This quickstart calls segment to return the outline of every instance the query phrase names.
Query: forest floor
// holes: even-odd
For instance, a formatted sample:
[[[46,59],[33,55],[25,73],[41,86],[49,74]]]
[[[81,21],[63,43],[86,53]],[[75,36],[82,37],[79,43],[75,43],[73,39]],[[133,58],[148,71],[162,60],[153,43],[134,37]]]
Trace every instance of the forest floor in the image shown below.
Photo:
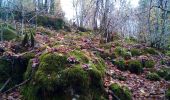
[[[36,44],[35,48],[30,48],[30,51],[35,52],[36,52],[36,56],[40,55],[44,52],[51,52],[55,51],[60,52],[66,52],[73,49],[78,47],[82,50],[87,51],[94,53],[97,51],[104,54],[106,53],[110,54],[113,53],[118,42],[121,46],[121,47],[130,49],[131,48],[142,48],[146,47],[145,45],[136,43],[128,43],[126,40],[122,39],[118,39],[106,44],[105,43],[101,43],[101,38],[93,35],[89,32],[83,32],[79,33],[71,32],[65,32],[63,31],[57,32],[49,30],[54,34],[48,35],[41,34],[41,32],[37,32],[36,37],[35,35]],[[154,67],[155,68],[144,68],[144,72],[143,73],[139,75],[133,74],[128,71],[120,71],[117,67],[116,65],[112,64],[112,59],[104,59],[107,66],[106,78],[105,76],[104,81],[106,88],[106,92],[108,90],[108,86],[113,83],[116,83],[127,86],[132,92],[133,98],[133,100],[164,100],[165,98],[165,92],[170,84],[169,83],[169,82],[161,78],[161,80],[159,81],[151,81],[145,78],[148,73],[161,68],[163,66],[160,64],[160,60],[165,58],[169,60],[170,58],[159,52],[157,55],[146,54],[144,55],[136,56],[129,58],[132,59],[139,59],[142,57],[147,57],[147,59],[153,59],[156,63]],[[10,100],[20,100],[22,97],[19,92],[17,88],[15,91],[9,92],[9,93],[2,96],[4,99],[7,98]],[[11,52],[10,47],[11,42],[5,42],[4,45],[9,45],[5,47],[9,49],[6,50],[10,50],[7,52]],[[125,78],[123,80],[113,77],[113,75],[116,76]],[[52,46],[55,44],[57,43],[61,44],[56,48]],[[22,55],[20,54],[16,54],[12,53],[12,54],[17,55]],[[1,46],[3,45],[1,42]]]

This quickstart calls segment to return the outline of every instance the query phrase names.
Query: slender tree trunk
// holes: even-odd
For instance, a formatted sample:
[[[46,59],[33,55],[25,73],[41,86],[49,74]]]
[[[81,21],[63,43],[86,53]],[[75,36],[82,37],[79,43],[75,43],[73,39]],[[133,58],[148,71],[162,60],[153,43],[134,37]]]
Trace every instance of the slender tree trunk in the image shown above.
[[[54,14],[55,2],[55,0],[51,0],[50,7],[50,14]]]
[[[150,35],[151,33],[151,21],[150,23],[151,12],[152,0],[150,0],[149,7],[148,20],[148,29]]]
[[[1,41],[3,41],[3,26],[1,24]]]
[[[93,18],[93,29],[96,30],[97,28],[97,14],[99,7],[99,0],[97,0],[96,3],[95,7],[96,5]]]
[[[24,32],[24,14],[23,3],[22,5],[22,13],[21,26],[21,36],[23,36]]]
[[[45,13],[48,13],[48,2],[49,1],[45,0],[45,4],[44,5],[45,9]]]

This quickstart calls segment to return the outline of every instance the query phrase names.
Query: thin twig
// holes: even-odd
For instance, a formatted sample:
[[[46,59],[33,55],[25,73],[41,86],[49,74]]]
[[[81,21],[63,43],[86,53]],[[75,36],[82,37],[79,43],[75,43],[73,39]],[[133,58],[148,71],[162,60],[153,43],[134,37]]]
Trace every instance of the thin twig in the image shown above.
[[[1,88],[0,91],[1,93],[10,81],[12,79],[10,78],[9,78]]]
[[[2,92],[4,93],[2,94],[7,93],[23,85],[27,83],[31,78],[28,79],[17,85],[16,85],[13,87],[9,89],[4,92]]]

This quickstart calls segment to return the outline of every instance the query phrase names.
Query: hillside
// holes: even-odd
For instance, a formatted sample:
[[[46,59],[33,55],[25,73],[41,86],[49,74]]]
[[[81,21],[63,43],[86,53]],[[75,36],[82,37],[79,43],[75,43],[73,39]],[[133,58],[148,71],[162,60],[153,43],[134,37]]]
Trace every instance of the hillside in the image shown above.
[[[145,44],[140,44],[134,39],[124,39],[120,37],[115,33],[113,37],[113,42],[105,43],[101,37],[96,35],[92,34],[92,31],[83,32],[72,30],[72,32],[68,32],[63,30],[58,31],[47,29],[48,28],[39,27],[34,37],[35,39],[35,46],[34,48],[26,46],[27,47],[20,47],[20,42],[9,42],[5,41],[0,45],[2,50],[5,50],[3,54],[1,52],[0,67],[0,75],[2,76],[0,79],[1,98],[5,100],[8,98],[10,100],[41,100],[73,100],[74,97],[77,100],[147,100],[157,99],[162,100],[170,97],[169,93],[167,90],[169,87],[170,73],[169,66],[170,57],[165,55],[160,51],[153,48],[149,47]],[[10,63],[12,60],[12,64]]]

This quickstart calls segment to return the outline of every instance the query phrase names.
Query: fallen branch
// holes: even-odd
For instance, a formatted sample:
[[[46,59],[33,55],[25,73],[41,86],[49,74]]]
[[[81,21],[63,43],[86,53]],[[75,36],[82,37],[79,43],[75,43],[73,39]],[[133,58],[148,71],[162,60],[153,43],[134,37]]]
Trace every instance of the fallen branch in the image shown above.
[[[120,100],[119,96],[118,98],[111,90],[109,92],[112,96],[113,97],[117,100]]]
[[[9,89],[4,92],[2,92],[4,93],[2,94],[7,93],[23,85],[27,83],[31,78],[28,79],[17,85],[16,85],[13,87]]]
[[[10,77],[1,88],[0,90],[0,94],[1,93],[10,81],[11,79]]]

